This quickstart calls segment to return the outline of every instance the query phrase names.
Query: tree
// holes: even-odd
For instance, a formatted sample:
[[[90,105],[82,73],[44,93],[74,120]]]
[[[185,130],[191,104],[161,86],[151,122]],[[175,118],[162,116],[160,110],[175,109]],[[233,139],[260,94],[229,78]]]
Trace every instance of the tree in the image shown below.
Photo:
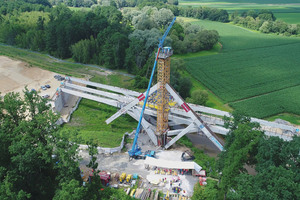
[[[86,166],[92,168],[95,172],[98,166],[98,163],[96,162],[98,153],[97,144],[95,144],[92,140],[87,143],[89,151],[89,154],[91,157],[89,164]]]
[[[215,180],[212,180],[208,179],[207,181],[207,185],[205,186],[200,186],[200,184],[199,183],[195,184],[194,188],[194,192],[193,195],[191,199],[194,200],[213,200],[220,199],[219,194],[219,189]]]
[[[191,95],[191,102],[195,104],[201,105],[205,105],[208,99],[208,93],[206,91],[202,90],[196,90],[192,92]]]
[[[227,118],[227,123],[225,120],[225,127],[230,127],[230,130],[226,136],[226,143],[223,150],[219,156],[219,159],[217,163],[219,169],[222,173],[220,187],[224,193],[228,192],[231,187],[236,187],[237,183],[236,177],[240,174],[246,172],[244,165],[253,165],[257,163],[255,156],[257,155],[258,147],[259,142],[263,135],[263,132],[259,128],[259,124],[250,122],[250,119],[239,114],[234,113],[234,117],[233,121],[228,121],[231,119]]]
[[[265,23],[264,21],[262,25],[259,29],[259,31],[263,32],[264,33],[270,33],[272,30],[272,26],[273,22],[269,21],[265,21]]]
[[[181,78],[180,77],[178,84],[178,88],[177,90],[181,96],[181,97],[186,98],[190,96],[190,90],[192,87],[192,83],[189,78],[185,77]]]
[[[169,23],[173,20],[174,16],[171,10],[164,8],[160,9],[160,10],[153,13],[153,17],[154,21],[157,25],[159,27],[167,27]]]
[[[243,174],[239,175],[236,179],[237,183],[237,188],[236,186],[234,193],[231,189],[228,194],[228,199],[262,199],[270,200],[274,199],[278,200],[283,199],[300,199],[300,186],[299,182],[294,181],[293,177],[297,174],[290,170],[288,170],[281,166],[279,167],[271,166],[266,168],[255,176],[252,176],[247,174]]]
[[[0,173],[0,199],[23,199],[27,198],[38,199],[51,199],[54,195],[56,189],[59,188],[59,183],[73,179],[80,180],[78,165],[76,161],[76,153],[77,145],[67,140],[58,133],[58,128],[55,123],[58,118],[49,108],[46,104],[46,100],[41,97],[35,92],[29,92],[26,88],[22,99],[18,93],[9,93],[0,99],[0,134],[1,142]]]

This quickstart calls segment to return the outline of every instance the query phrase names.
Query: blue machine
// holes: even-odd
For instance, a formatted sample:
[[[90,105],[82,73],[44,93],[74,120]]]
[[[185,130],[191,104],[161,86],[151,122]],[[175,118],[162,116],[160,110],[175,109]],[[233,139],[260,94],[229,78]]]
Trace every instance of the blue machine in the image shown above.
[[[137,141],[140,130],[141,123],[146,105],[150,88],[151,88],[152,81],[157,63],[158,58],[160,51],[163,47],[163,45],[164,41],[173,25],[176,19],[176,17],[174,17],[174,18],[161,39],[159,39],[159,43],[156,57],[152,71],[146,94],[139,121],[136,131],[134,140],[133,144],[132,149],[128,151],[129,155],[130,158],[134,158],[137,159],[141,158],[145,158],[146,157],[142,155],[141,148],[138,146]]]

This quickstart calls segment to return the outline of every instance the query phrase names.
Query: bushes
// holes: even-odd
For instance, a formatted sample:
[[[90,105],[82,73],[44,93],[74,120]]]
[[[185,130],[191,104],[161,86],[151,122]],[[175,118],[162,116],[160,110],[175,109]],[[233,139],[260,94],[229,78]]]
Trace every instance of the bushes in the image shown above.
[[[240,17],[236,16],[236,14],[232,14],[232,20],[234,24],[238,24],[251,29],[260,31],[263,33],[271,33],[282,34],[286,36],[296,35],[300,34],[300,24],[289,24],[280,20],[277,20],[272,12],[268,10],[261,10],[257,13],[256,11],[250,10],[250,11],[242,13]]]
[[[226,10],[213,8],[205,7],[201,7],[195,8],[188,6],[190,7],[180,7],[179,10],[179,15],[185,17],[191,17],[199,19],[208,19],[214,21],[224,22],[228,22],[229,15],[228,14]]]

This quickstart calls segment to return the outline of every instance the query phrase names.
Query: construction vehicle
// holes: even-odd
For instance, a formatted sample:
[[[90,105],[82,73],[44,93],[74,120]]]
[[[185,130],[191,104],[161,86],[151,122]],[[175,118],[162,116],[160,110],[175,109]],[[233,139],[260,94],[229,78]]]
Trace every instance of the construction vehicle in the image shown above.
[[[120,177],[119,176],[120,183],[124,183],[122,182],[124,181],[126,177],[126,173],[122,173]]]
[[[147,150],[149,151],[146,151],[144,155],[145,155],[145,157],[146,159],[146,156],[151,157],[155,157],[155,151]]]
[[[128,174],[126,178],[126,182],[129,183],[130,183],[132,179],[132,175],[130,174]]]
[[[109,185],[109,182],[111,178],[110,174],[106,172],[99,172],[99,174],[102,185],[107,186]]]
[[[195,159],[195,157],[190,151],[186,151],[182,153],[181,158],[182,161],[190,161]]]
[[[132,158],[139,159],[143,158],[144,160],[145,156],[142,156],[141,148],[138,146],[137,141],[141,126],[141,122],[143,118],[144,111],[146,106],[148,97],[152,82],[155,70],[157,64],[158,58],[160,51],[163,47],[163,45],[164,41],[173,25],[176,19],[176,17],[174,17],[174,18],[169,26],[165,32],[163,36],[159,41],[158,49],[156,57],[152,71],[146,94],[144,101],[144,102],[140,116],[138,125],[136,131],[134,141],[132,147],[132,149],[128,151],[129,155],[129,159],[134,159]]]

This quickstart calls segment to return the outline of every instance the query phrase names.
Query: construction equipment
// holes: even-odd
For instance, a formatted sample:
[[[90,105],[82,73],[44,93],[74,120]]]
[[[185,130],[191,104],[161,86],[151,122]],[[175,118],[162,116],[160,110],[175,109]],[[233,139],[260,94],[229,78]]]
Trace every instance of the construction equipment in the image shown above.
[[[130,183],[132,179],[132,175],[130,174],[128,174],[126,178],[126,182],[129,183]]]
[[[122,182],[124,181],[126,177],[126,173],[122,173],[120,177],[119,176],[120,183],[124,183]]]
[[[190,161],[195,159],[195,158],[191,152],[190,151],[186,151],[182,153],[181,158],[182,161]]]
[[[109,182],[111,178],[110,173],[108,173],[104,171],[103,172],[99,172],[99,174],[102,185],[107,186],[109,185]]]
[[[150,157],[155,157],[155,151],[147,150],[144,155]]]
[[[156,57],[152,71],[150,79],[146,93],[145,100],[144,98],[144,94],[142,94],[142,96],[138,98],[140,99],[144,99],[144,102],[140,116],[138,125],[136,131],[134,141],[132,147],[133,148],[129,151],[128,151],[130,159],[134,158],[138,159],[141,158],[145,158],[140,156],[142,155],[141,148],[138,146],[137,141],[140,130],[141,124],[143,117],[144,112],[147,102],[148,97],[152,82],[155,70],[157,64],[158,58],[160,51],[163,47],[163,45],[164,41],[173,25],[176,19],[176,17],[174,17],[174,18],[169,26],[165,32],[163,36],[160,40]]]

